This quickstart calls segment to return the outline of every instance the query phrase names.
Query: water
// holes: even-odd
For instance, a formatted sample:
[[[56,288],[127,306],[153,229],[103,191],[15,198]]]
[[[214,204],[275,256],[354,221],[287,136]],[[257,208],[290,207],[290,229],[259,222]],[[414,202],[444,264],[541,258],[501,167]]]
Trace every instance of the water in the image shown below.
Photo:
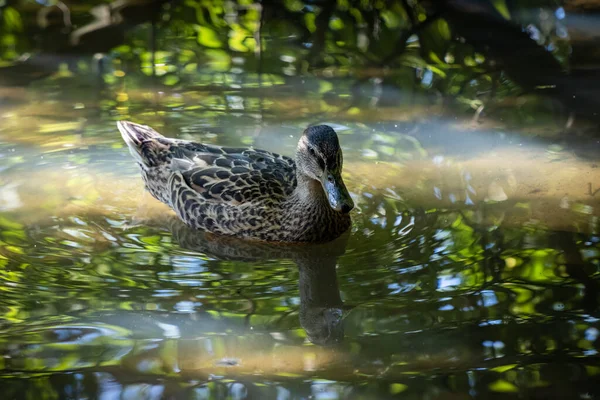
[[[392,59],[400,44],[395,41],[423,10],[413,14],[394,8],[374,12],[367,1],[350,8],[339,1],[323,43],[314,42],[318,22],[313,5],[287,1],[284,9],[262,1],[264,8],[228,1],[217,13],[187,1],[185,7],[166,4],[152,26],[134,2],[114,2],[130,31],[122,44],[120,24],[95,25],[88,5],[72,5],[69,16],[55,9],[42,18],[32,6],[2,9],[0,64],[10,64],[25,51],[34,53],[26,67],[0,72],[0,381],[5,399],[114,399],[295,398],[334,399],[595,398],[600,396],[600,315],[598,306],[600,279],[600,198],[599,140],[563,132],[569,116],[549,106],[548,101],[524,96],[513,98],[514,84],[485,71],[486,57],[451,41],[447,23],[434,23],[417,42],[411,35],[400,59]],[[252,244],[188,230],[166,207],[144,194],[138,171],[114,124],[120,118],[145,123],[170,136],[229,146],[253,146],[292,156],[301,131],[310,123],[327,123],[337,128],[345,157],[344,179],[356,202],[351,233],[330,244],[307,246]],[[512,14],[531,30],[533,38],[560,59],[583,53],[576,40],[569,44],[564,37],[577,33],[573,16],[523,5],[519,13]],[[595,113],[592,79],[574,81],[571,105],[585,104]],[[521,84],[541,73],[537,62],[515,61],[508,76]],[[317,46],[335,51],[319,63]],[[574,71],[583,61],[573,57],[567,66]],[[82,46],[64,49],[76,37]],[[364,22],[355,33],[355,18]]]
[[[378,108],[372,112],[389,115],[386,121],[361,108],[363,119],[341,112],[326,114],[312,108],[310,97],[264,94],[261,106],[243,98],[211,111],[196,108],[198,97],[227,100],[229,95],[201,90],[160,94],[152,89],[98,93],[42,84],[24,91],[27,102],[8,101],[2,112],[0,134],[0,376],[5,398],[199,399],[204,398],[519,398],[592,398],[598,395],[600,316],[598,312],[600,245],[596,191],[600,181],[592,140],[578,146],[528,137],[500,126],[491,128],[424,113],[420,106]],[[113,123],[123,117],[151,124],[166,135],[228,145],[251,145],[291,155],[303,126],[318,121],[336,125],[345,154],[345,178],[357,205],[350,234],[330,244],[315,246],[279,246],[251,244],[190,231],[164,206],[145,194],[136,168]]]

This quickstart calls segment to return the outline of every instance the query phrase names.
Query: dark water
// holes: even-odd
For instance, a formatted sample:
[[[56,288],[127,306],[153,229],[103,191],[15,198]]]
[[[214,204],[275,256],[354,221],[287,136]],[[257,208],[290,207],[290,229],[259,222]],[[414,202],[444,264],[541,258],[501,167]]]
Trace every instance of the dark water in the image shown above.
[[[43,86],[26,91],[35,106],[13,104],[4,109],[0,148],[0,376],[4,398],[198,399],[205,398],[367,398],[594,398],[599,395],[600,341],[598,303],[600,252],[597,200],[586,192],[586,178],[596,185],[593,162],[555,145],[539,144],[509,131],[470,131],[430,115],[415,122],[358,123],[337,114],[329,120],[305,110],[301,118],[278,119],[223,110],[212,115],[194,110],[192,100],[169,106],[175,95],[147,103],[136,99],[102,106],[107,100],[71,90]],[[316,246],[255,245],[191,232],[155,200],[143,195],[139,175],[113,124],[122,116],[149,123],[170,135],[223,144],[246,144],[291,154],[303,125],[314,121],[336,123],[346,155],[346,179],[357,204],[351,233],[333,243]],[[310,100],[281,96],[279,106]],[[533,172],[517,160],[534,159],[538,169]],[[386,110],[394,116],[407,111],[405,107]],[[569,170],[586,177],[573,183]],[[538,182],[525,191],[519,182]],[[186,98],[202,95],[191,91]]]

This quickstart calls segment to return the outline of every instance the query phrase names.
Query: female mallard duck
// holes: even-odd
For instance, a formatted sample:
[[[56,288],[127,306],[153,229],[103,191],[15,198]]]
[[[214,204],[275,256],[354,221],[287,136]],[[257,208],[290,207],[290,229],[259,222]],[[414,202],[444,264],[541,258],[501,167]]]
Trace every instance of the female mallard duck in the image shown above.
[[[351,224],[349,213],[354,205],[341,176],[343,158],[336,133],[331,127],[323,125],[310,127],[305,130],[298,144],[295,161],[288,157],[258,149],[221,147],[167,138],[149,127],[120,120],[118,127],[133,156],[139,164],[146,187],[155,198],[170,206],[189,227],[223,235],[267,241],[294,242],[323,242],[335,239],[347,230]]]

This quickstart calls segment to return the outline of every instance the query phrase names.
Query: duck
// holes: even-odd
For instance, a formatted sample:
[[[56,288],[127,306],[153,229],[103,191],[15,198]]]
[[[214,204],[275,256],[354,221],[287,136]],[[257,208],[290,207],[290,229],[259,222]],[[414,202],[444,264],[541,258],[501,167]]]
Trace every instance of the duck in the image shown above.
[[[191,228],[218,235],[269,242],[305,243],[320,243],[333,241],[351,228],[351,212],[355,205],[342,177],[343,155],[336,132],[329,125],[317,125],[306,128],[299,139],[294,158],[260,149],[221,146],[165,137],[151,127],[127,121],[118,121],[117,126],[132,156],[139,166],[146,189],[153,197],[171,207],[182,221]]]

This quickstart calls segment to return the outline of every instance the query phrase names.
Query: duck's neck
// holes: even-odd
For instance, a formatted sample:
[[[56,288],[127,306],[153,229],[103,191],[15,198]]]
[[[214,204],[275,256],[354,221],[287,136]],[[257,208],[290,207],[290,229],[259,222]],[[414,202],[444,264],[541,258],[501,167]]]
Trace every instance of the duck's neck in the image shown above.
[[[297,176],[297,187],[286,203],[286,208],[282,222],[282,226],[293,228],[296,241],[323,242],[335,239],[348,229],[350,225],[350,218],[348,214],[344,214],[334,211],[330,206],[325,193],[319,181],[317,181],[299,173]]]
[[[318,206],[326,209],[330,209],[330,207],[321,183],[301,173],[297,173],[297,186],[293,194],[293,195],[298,201],[300,203],[308,205],[312,207]]]

